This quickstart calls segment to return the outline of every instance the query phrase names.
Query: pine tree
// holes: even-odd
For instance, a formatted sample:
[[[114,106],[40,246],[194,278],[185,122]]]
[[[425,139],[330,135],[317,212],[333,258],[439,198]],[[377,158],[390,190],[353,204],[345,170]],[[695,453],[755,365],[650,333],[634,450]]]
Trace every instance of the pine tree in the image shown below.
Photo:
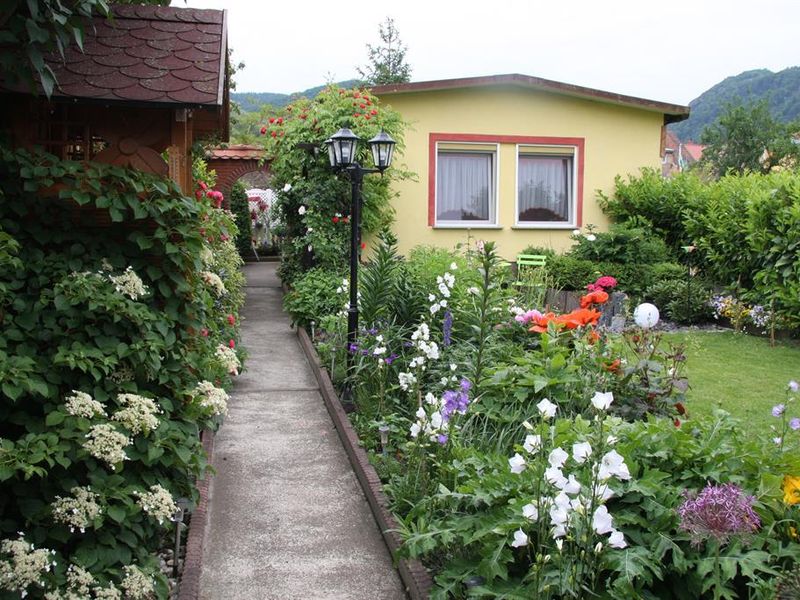
[[[379,36],[382,43],[376,46],[367,43],[369,64],[363,68],[358,68],[359,73],[370,85],[381,85],[395,83],[404,83],[410,81],[411,67],[405,63],[405,55],[407,48],[400,40],[399,33],[394,25],[393,19],[387,17],[384,23],[379,25]]]

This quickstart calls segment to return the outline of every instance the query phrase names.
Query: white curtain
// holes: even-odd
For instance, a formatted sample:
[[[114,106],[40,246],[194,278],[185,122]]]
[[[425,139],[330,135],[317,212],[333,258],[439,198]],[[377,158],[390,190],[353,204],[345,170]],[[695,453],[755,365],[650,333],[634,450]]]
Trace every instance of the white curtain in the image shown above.
[[[438,154],[437,183],[437,220],[444,221],[477,220],[490,221],[492,217],[491,199],[492,195],[492,163],[493,155],[489,153],[469,153],[443,152]]]
[[[519,195],[518,199],[519,221],[570,221],[570,203],[572,196],[572,157],[564,157],[521,155],[519,159]]]

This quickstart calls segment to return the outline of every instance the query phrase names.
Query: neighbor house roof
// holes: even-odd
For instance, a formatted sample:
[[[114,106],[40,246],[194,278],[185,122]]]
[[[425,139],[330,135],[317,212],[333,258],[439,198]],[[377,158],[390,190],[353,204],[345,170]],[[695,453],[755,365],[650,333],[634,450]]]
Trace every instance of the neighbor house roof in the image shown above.
[[[688,118],[690,110],[688,106],[678,105],[630,96],[521,74],[503,74],[497,75],[384,85],[372,87],[372,93],[378,96],[393,94],[497,86],[508,86],[542,90],[580,98],[584,98],[626,106],[630,106],[664,114],[666,123],[680,121]]]
[[[112,17],[94,16],[84,29],[83,52],[74,44],[66,49],[64,61],[56,52],[45,60],[54,72],[58,83],[52,96],[179,106],[221,106],[227,102],[226,85],[227,36],[225,11],[153,6],[117,5],[111,8]]]
[[[266,156],[266,152],[264,148],[256,145],[238,144],[233,144],[223,148],[213,148],[206,152],[206,158],[216,160],[259,160]]]
[[[702,157],[702,154],[705,148],[705,145],[700,144],[693,142],[687,142],[683,144],[684,151],[695,161],[699,161]]]

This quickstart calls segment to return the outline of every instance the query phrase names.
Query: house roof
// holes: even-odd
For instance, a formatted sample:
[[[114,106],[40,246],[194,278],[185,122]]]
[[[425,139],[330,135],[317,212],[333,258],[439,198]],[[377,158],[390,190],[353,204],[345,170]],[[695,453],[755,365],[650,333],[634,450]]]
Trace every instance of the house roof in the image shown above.
[[[238,144],[226,146],[228,148],[213,148],[206,152],[206,158],[214,160],[259,160],[266,156],[266,151],[261,147],[256,145]]]
[[[384,85],[372,87],[372,93],[378,96],[394,94],[496,86],[509,86],[543,90],[575,97],[584,98],[643,109],[664,114],[666,123],[681,121],[688,118],[690,110],[688,106],[678,105],[630,96],[521,74],[502,74],[497,75]]]
[[[227,100],[225,91],[227,47],[226,11],[153,6],[117,5],[111,8],[111,19],[96,15],[84,29],[83,53],[74,43],[65,50],[65,61],[56,53],[47,56],[46,61],[54,72],[58,83],[52,96],[110,101],[143,103],[171,106],[222,106]]]
[[[699,161],[702,157],[703,150],[705,149],[705,146],[694,142],[687,142],[683,144],[684,151],[695,161]]]

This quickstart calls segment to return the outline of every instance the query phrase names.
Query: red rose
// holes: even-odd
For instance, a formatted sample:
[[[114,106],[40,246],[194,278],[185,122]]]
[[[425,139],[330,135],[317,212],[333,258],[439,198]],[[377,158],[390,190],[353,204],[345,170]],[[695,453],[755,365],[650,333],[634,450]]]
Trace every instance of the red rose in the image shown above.
[[[372,115],[377,115],[378,113],[378,111],[374,109],[372,109],[371,112]]]
[[[220,240],[223,242],[227,241],[230,239],[228,235],[223,234],[220,236]]]
[[[231,349],[235,348],[235,341],[232,339],[230,339],[228,345]]]
[[[364,116],[366,120],[370,120],[371,118],[372,117],[368,114],[364,115]]]
[[[279,125],[283,124],[283,118],[281,117],[280,116],[277,120],[277,122]]]
[[[202,198],[202,190],[198,189],[195,193],[196,199],[199,200]]]
[[[272,132],[271,130],[271,135],[272,137],[276,137],[277,136],[277,132],[273,130]]]
[[[207,190],[207,185],[203,182],[202,181],[199,183],[199,187],[203,190]]]
[[[275,118],[274,117],[270,117],[269,119],[269,123],[271,124],[275,122]]]
[[[335,224],[337,224],[339,221],[339,217],[335,216],[332,218],[332,222]]]
[[[260,131],[261,135],[265,135],[267,131],[267,128],[265,127],[261,127]]]
[[[359,98],[360,96],[361,95],[357,92],[354,92],[353,95],[354,98]]]
[[[360,113],[355,113],[352,115],[356,118],[360,116]]]
[[[207,337],[209,336],[209,332],[208,329],[204,328],[203,327],[200,331],[200,332],[203,337]]]
[[[305,114],[301,114],[299,115],[300,119],[305,120],[307,117],[307,115]]]
[[[366,100],[366,104],[369,105],[371,105],[372,104],[370,100]]]
[[[235,323],[235,316],[231,314],[230,313],[227,317],[228,322],[230,325],[234,325]]]
[[[676,428],[680,428],[681,424],[681,421],[678,419],[674,419],[674,425]]]
[[[204,236],[206,232],[205,228],[200,228],[199,231],[200,235],[203,236]]]
[[[359,105],[361,109],[365,109],[366,107],[366,105],[362,103],[362,104]]]
[[[366,248],[366,245],[363,241],[361,244],[361,248],[362,250]]]
[[[342,218],[342,220],[344,223],[348,223],[349,221],[349,217],[346,216]]]

